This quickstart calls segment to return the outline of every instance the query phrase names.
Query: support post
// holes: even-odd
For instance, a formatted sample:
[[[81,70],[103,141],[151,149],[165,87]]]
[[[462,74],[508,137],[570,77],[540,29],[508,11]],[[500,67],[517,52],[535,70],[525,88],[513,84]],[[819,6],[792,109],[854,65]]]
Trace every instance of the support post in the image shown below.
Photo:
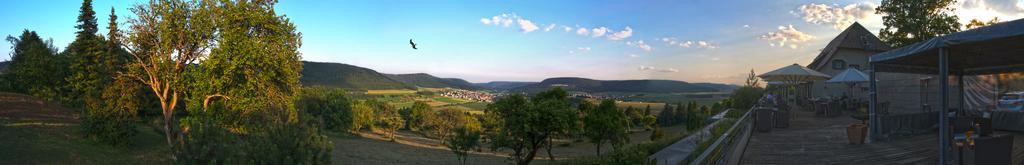
[[[938,125],[939,127],[939,165],[944,165],[948,163],[949,142],[950,142],[948,117],[949,101],[949,83],[948,52],[946,48],[940,48],[938,52],[939,54],[939,68],[940,102],[940,106],[938,111],[939,121]]]
[[[957,76],[958,86],[959,96],[958,94],[959,106],[957,116],[963,115],[963,114],[967,113],[966,107],[968,107],[964,104],[966,103],[965,98],[965,89],[964,72],[960,71]]]
[[[869,93],[869,136],[870,134],[869,142],[873,142],[873,141],[877,140],[880,133],[880,128],[876,113],[877,111],[877,87],[876,76],[877,68],[874,63],[870,63],[869,66],[871,70],[869,72],[869,82],[870,86]]]

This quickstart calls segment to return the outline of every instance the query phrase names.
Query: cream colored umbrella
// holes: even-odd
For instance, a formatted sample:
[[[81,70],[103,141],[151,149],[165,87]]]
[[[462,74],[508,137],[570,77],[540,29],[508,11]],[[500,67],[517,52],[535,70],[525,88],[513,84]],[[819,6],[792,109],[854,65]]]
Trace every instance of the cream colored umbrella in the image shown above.
[[[759,77],[766,81],[776,81],[785,83],[790,84],[794,84],[804,82],[822,80],[828,80],[832,76],[795,64],[787,66],[762,74],[757,77]]]
[[[870,77],[866,74],[854,68],[850,68],[838,74],[837,74],[829,80],[825,81],[827,83],[839,83],[846,84],[849,89],[849,96],[853,97],[854,91],[855,86],[859,83],[868,82]]]
[[[790,87],[793,87],[802,83],[806,82],[824,80],[828,80],[831,76],[796,64],[792,64],[757,76],[766,81],[773,82],[780,82]]]

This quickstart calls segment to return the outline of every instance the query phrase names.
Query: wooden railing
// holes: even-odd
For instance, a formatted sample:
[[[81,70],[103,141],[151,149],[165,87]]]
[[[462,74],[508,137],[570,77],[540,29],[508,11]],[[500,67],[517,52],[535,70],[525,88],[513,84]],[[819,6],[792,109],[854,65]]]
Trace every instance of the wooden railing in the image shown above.
[[[693,165],[706,164],[737,164],[745,149],[746,144],[749,140],[753,127],[751,115],[757,106],[752,107],[743,115],[726,131],[702,152],[698,157],[689,163]]]

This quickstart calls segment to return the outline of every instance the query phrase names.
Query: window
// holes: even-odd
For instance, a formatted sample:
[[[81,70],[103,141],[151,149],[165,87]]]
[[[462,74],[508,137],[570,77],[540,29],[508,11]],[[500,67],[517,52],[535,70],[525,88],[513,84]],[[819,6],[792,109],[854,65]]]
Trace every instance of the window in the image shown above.
[[[832,61],[832,68],[837,70],[841,70],[846,69],[847,65],[845,61],[841,59],[836,59]]]

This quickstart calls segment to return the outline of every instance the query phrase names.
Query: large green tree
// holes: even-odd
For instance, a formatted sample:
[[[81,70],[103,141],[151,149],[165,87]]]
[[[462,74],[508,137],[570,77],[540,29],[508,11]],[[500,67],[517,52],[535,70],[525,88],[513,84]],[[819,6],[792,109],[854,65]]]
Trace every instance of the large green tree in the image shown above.
[[[286,18],[273,12],[274,1],[198,1],[197,15],[210,16],[216,33],[214,39],[217,45],[210,48],[209,55],[196,66],[184,66],[197,68],[186,73],[189,77],[186,99],[189,115],[182,123],[184,136],[179,151],[183,162],[195,161],[203,164],[212,162],[237,161],[244,164],[330,164],[331,142],[320,132],[315,117],[299,111],[295,102],[300,95],[299,73],[302,69],[301,57],[298,49],[301,45],[301,38],[294,25]],[[210,136],[224,134],[238,138],[236,142],[227,141],[235,146],[216,148],[192,144],[208,144],[221,141],[222,137]],[[239,153],[215,157],[203,157],[209,155],[224,154],[219,151],[235,151]],[[208,132],[188,132],[192,128],[201,128]]]
[[[411,107],[406,109],[402,111],[402,115],[405,119],[407,124],[405,125],[411,130],[416,131],[420,131],[423,127],[427,127],[429,123],[427,122],[428,115],[432,115],[433,111],[431,106],[425,102],[421,101],[415,101]]]
[[[613,100],[604,100],[599,104],[597,108],[587,112],[584,118],[584,131],[586,136],[590,142],[596,144],[596,152],[599,156],[601,152],[601,146],[605,143],[611,143],[615,149],[629,141],[627,126],[629,121],[624,112],[618,109]]]
[[[509,158],[517,164],[529,164],[534,158],[538,150],[542,149],[550,143],[549,137],[564,133],[567,129],[575,128],[575,113],[568,104],[564,91],[557,89],[555,91],[543,92],[535,96],[531,101],[522,95],[516,94],[505,96],[498,99],[493,103],[489,105],[486,111],[488,128],[492,128],[488,136],[491,140],[491,150],[510,149],[512,152]]]
[[[61,67],[61,58],[57,53],[58,50],[52,46],[52,42],[45,41],[34,31],[25,30],[19,37],[8,36],[6,40],[11,43],[11,62],[7,73],[0,75],[9,81],[8,87],[11,92],[25,93],[48,100],[55,100],[60,97],[63,67]]]
[[[446,141],[446,146],[453,151],[453,152],[461,162],[462,165],[465,165],[470,151],[480,145],[480,136],[479,130],[475,130],[465,127],[460,127],[454,130],[454,136]]]
[[[953,15],[955,0],[882,0],[881,5],[876,8],[876,13],[883,15],[883,23],[884,27],[879,34],[880,39],[894,47],[900,47],[947,34],[959,31],[961,26],[957,16]]]
[[[187,72],[196,69],[195,65],[197,60],[207,56],[215,41],[215,14],[213,10],[211,1],[202,1],[206,6],[197,1],[170,0],[166,1],[151,0],[148,4],[137,4],[131,10],[136,16],[128,21],[130,25],[129,30],[123,42],[133,58],[128,65],[128,76],[145,84],[156,98],[160,105],[163,117],[163,129],[166,142],[169,146],[173,146],[179,133],[176,129],[175,115],[182,95],[189,80],[186,76]],[[211,84],[210,88],[222,87],[225,82],[204,81]]]
[[[555,138],[564,137],[568,137],[578,129],[578,112],[574,109],[572,107],[566,91],[560,88],[555,88],[548,91],[537,93],[531,100],[532,108],[538,113],[540,122],[544,122],[545,124],[538,128],[538,131],[541,131],[548,135],[544,146],[550,160],[554,160],[554,156],[552,150]]]
[[[447,142],[447,138],[452,134],[454,129],[459,128],[460,125],[465,125],[467,118],[464,116],[467,116],[464,109],[452,107],[446,107],[442,108],[436,112],[427,112],[432,114],[427,116],[427,125],[431,130],[435,137],[443,144]]]

